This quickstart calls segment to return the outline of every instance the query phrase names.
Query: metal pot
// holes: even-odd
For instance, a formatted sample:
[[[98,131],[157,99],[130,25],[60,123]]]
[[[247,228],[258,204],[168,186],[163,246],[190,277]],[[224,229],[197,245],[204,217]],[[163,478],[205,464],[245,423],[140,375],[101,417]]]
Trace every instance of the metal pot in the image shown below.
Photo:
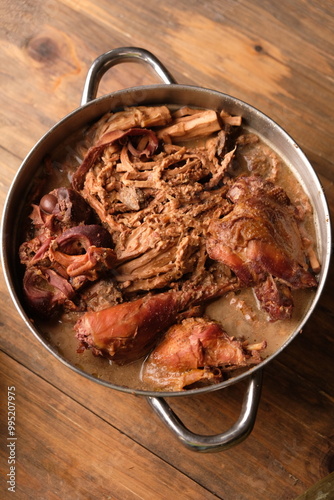
[[[85,377],[111,388],[144,396],[154,410],[184,445],[193,450],[203,452],[224,450],[238,443],[248,436],[254,425],[260,397],[263,368],[291,342],[301,329],[312,313],[323,289],[329,266],[331,243],[329,212],[321,185],[312,167],[299,147],[290,136],[268,117],[248,104],[226,94],[200,87],[177,84],[166,68],[149,51],[133,47],[113,50],[96,59],[88,73],[80,107],[68,115],[54,126],[33,148],[21,165],[9,191],[3,214],[1,239],[3,266],[5,279],[13,301],[24,322],[41,343],[60,361]],[[225,110],[231,114],[241,115],[245,124],[253,129],[283,157],[301,182],[310,198],[314,208],[318,241],[318,250],[322,267],[319,279],[319,285],[311,305],[298,326],[281,348],[260,364],[241,374],[216,385],[182,392],[153,392],[138,390],[133,390],[98,379],[81,371],[66,360],[48,342],[28,317],[22,300],[21,281],[17,273],[17,258],[18,240],[12,229],[17,227],[18,215],[29,185],[45,155],[53,149],[71,134],[110,111],[133,105],[153,105],[155,104],[174,104]],[[210,436],[197,435],[188,430],[174,413],[164,398],[168,397],[192,395],[221,389],[247,378],[248,383],[240,415],[236,423],[229,429],[221,434]],[[95,99],[101,77],[110,67],[125,61],[135,61],[148,64],[165,83],[156,85],[144,86],[126,89]]]

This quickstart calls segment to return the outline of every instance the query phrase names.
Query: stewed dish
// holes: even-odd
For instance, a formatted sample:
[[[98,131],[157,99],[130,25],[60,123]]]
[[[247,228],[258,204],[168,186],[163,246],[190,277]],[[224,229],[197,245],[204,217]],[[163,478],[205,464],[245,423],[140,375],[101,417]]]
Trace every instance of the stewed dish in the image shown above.
[[[61,143],[45,157],[26,199],[19,250],[24,298],[31,316],[46,337],[70,362],[98,378],[134,388],[161,391],[181,391],[218,383],[251,366],[259,364],[282,345],[294,330],[308,308],[318,284],[317,275],[320,271],[313,208],[308,196],[283,159],[262,137],[243,123],[242,117],[225,111],[184,106],[159,105],[155,106],[133,106],[105,114]]]

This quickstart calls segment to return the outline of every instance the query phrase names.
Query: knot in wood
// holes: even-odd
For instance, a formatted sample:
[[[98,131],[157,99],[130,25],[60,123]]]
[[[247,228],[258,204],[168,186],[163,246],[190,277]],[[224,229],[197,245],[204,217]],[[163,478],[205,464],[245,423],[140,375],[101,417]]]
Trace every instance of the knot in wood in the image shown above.
[[[41,63],[49,63],[54,61],[59,56],[59,52],[58,47],[54,40],[48,37],[44,36],[40,37],[33,38],[28,42],[27,49],[29,56],[35,60]]]

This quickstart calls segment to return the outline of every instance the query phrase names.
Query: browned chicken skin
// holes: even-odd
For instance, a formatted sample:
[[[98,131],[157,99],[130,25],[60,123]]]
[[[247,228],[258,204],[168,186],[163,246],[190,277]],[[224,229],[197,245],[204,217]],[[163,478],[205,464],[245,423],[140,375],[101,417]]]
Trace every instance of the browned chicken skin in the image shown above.
[[[226,195],[233,203],[233,210],[222,219],[213,220],[208,228],[207,250],[210,257],[223,263],[231,269],[245,286],[255,286],[255,291],[260,301],[266,303],[266,308],[272,320],[290,317],[292,309],[292,297],[289,289],[315,287],[317,282],[313,274],[309,272],[308,265],[302,239],[293,207],[283,189],[255,176],[242,176],[234,183]]]
[[[90,348],[94,354],[103,356],[122,364],[129,363],[146,355],[157,343],[172,324],[178,323],[182,317],[190,316],[198,310],[197,305],[211,297],[218,296],[234,288],[234,283],[208,283],[199,290],[195,287],[177,291],[170,291],[153,295],[147,294],[135,300],[111,306],[105,309],[86,312],[77,322],[74,327],[82,348]]]
[[[210,383],[222,381],[223,371],[259,363],[261,359],[258,352],[265,347],[265,343],[247,347],[241,341],[230,338],[219,324],[206,318],[190,318],[185,320],[180,324],[172,326],[165,335],[162,341],[153,351],[146,362],[143,374],[144,381],[149,381],[159,389],[172,390],[182,390],[188,386],[200,383]]]

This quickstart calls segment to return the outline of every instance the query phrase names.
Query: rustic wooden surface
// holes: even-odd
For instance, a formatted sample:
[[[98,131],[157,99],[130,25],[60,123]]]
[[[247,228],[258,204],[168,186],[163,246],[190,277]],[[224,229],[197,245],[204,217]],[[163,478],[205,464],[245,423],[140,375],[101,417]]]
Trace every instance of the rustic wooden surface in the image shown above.
[[[246,441],[223,453],[199,455],[182,447],[152,412],[144,399],[114,391],[85,380],[61,364],[38,343],[20,320],[2,278],[0,286],[1,394],[0,498],[13,498],[8,490],[7,387],[16,386],[16,498],[23,499],[181,499],[272,500],[293,500],[334,470],[333,426],[334,416],[334,336],[333,299],[334,275],[332,267],[325,291],[316,310],[301,335],[265,368],[262,398],[254,430]],[[79,105],[86,73],[93,60],[104,51],[123,46],[140,46],[152,51],[167,66],[178,82],[213,88],[231,94],[261,109],[286,129],[304,150],[320,177],[332,211],[334,207],[333,95],[334,69],[334,3],[330,0],[279,0],[228,0],[155,2],[151,0],[80,0],[0,0],[1,45],[0,140],[1,163],[0,198],[2,207],[10,183],[22,160],[37,140],[56,122]],[[209,434],[223,431],[237,419],[245,385],[240,384],[219,392],[171,401],[172,406],[192,430]],[[127,64],[113,69],[103,80],[100,91],[106,93],[129,86],[156,83],[156,78],[139,65]]]

